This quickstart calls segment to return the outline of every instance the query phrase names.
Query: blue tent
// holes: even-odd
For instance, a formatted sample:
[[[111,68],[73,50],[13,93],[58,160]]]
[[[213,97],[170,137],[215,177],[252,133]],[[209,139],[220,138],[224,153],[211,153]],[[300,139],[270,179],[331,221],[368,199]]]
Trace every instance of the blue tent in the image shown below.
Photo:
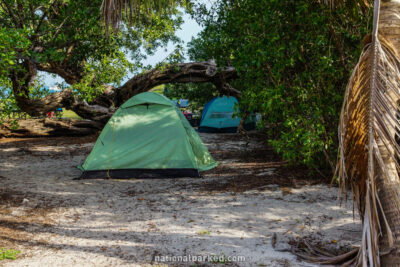
[[[185,99],[180,99],[179,104],[180,108],[183,108],[188,107],[189,104],[189,100]]]
[[[217,97],[208,102],[204,107],[198,131],[201,132],[211,132],[232,133],[236,132],[241,120],[241,117],[233,117],[235,107],[238,103],[238,100],[234,97],[222,96],[224,97]],[[249,130],[255,129],[255,123],[254,116],[249,116],[244,125],[244,129]]]

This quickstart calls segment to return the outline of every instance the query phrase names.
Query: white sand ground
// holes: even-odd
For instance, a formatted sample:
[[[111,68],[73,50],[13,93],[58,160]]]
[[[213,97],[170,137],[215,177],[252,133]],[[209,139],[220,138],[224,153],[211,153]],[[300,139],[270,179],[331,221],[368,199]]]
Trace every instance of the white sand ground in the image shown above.
[[[217,174],[212,172],[199,179],[111,180],[71,180],[81,173],[75,166],[81,163],[90,150],[94,143],[76,144],[49,144],[25,141],[9,144],[0,142],[0,246],[22,250],[17,260],[1,261],[0,266],[194,266],[225,265],[206,262],[155,262],[156,256],[245,256],[245,262],[229,262],[227,266],[311,266],[307,263],[299,261],[289,251],[288,239],[300,236],[310,236],[326,244],[339,245],[357,244],[360,233],[360,221],[354,220],[350,203],[339,208],[337,197],[337,190],[324,185],[306,186],[290,189],[269,185],[241,192],[225,190],[207,190],[209,185],[222,183],[232,174],[225,170]],[[243,148],[245,141],[229,141],[229,135],[201,134],[202,138],[212,151],[232,151]],[[218,168],[236,167],[240,168],[247,164],[251,171],[252,162],[241,162],[237,159],[224,158]],[[267,179],[274,174],[275,168],[267,167],[257,173],[248,173],[248,180],[257,175]],[[245,149],[261,145],[254,140]],[[277,238],[275,249],[271,246],[275,233]]]

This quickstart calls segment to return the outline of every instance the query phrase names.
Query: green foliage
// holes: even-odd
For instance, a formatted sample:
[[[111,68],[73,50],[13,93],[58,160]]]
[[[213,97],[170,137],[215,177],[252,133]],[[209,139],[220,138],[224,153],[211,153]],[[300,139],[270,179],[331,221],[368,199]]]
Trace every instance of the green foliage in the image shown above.
[[[165,85],[163,84],[158,86],[157,86],[151,89],[150,91],[160,94],[164,94],[165,89]]]
[[[103,0],[86,1],[82,0],[61,0],[57,1],[47,0],[33,0],[23,1],[5,0],[0,10],[0,86],[10,88],[9,72],[18,73],[19,82],[24,84],[23,74],[28,72],[27,62],[35,62],[39,70],[55,73],[67,78],[67,82],[74,83],[73,88],[77,95],[90,102],[97,95],[104,90],[102,84],[119,85],[129,72],[133,73],[141,71],[142,67],[141,61],[148,55],[153,54],[158,47],[165,45],[171,41],[176,43],[180,41],[174,34],[182,22],[182,14],[178,9],[178,2],[169,6],[168,12],[159,12],[155,14],[145,12],[133,21],[131,25],[122,24],[119,31],[108,34],[101,18],[101,5]],[[148,6],[148,1],[136,2],[140,5],[140,9],[146,10],[153,8]]]
[[[17,109],[19,107],[17,107],[15,99],[11,92],[11,90],[3,87],[0,87],[0,111],[1,109],[0,116],[0,122],[1,122],[3,118],[9,116],[12,112],[12,111]]]
[[[29,117],[29,115],[21,111],[17,104],[16,100],[12,91],[9,87],[0,86],[0,123],[4,122],[5,120],[12,119],[9,123],[11,124],[14,130],[18,128],[18,124],[16,118],[25,118]],[[42,77],[39,76],[35,81],[29,88],[29,94],[32,99],[38,99],[47,96],[51,94],[49,87],[46,87],[43,82]]]
[[[297,1],[219,0],[210,11],[203,6],[197,6],[193,15],[205,27],[198,38],[191,41],[189,51],[192,60],[204,60],[215,59],[219,66],[233,65],[238,70],[240,78],[232,84],[243,92],[241,106],[247,106],[252,111],[261,113],[263,118],[262,124],[269,135],[270,142],[274,148],[292,163],[305,164],[311,167],[324,167],[336,157],[338,119],[345,87],[351,70],[361,51],[360,42],[367,32],[368,16],[350,16],[345,9],[338,8],[331,10],[326,6],[312,1],[302,0]]]
[[[215,89],[214,85],[209,83],[195,84],[168,84],[165,86],[166,90],[165,94],[168,98],[173,99],[188,99],[190,102],[190,106],[192,110],[201,110],[206,103],[218,95],[217,91]]]
[[[29,32],[29,29],[23,28],[22,29],[6,28],[0,24],[0,86],[9,85],[8,75],[11,68],[17,68],[16,62],[19,57],[28,55],[28,48],[31,43],[29,39],[26,37]]]
[[[110,56],[104,56],[98,60],[90,58],[86,64],[85,63],[83,78],[79,82],[72,85],[72,89],[76,91],[79,96],[89,102],[104,91],[104,84],[110,84],[116,86],[120,85],[121,80],[128,74],[128,71],[133,71],[133,64],[128,61],[125,56],[122,52],[118,52]]]
[[[14,119],[10,121],[11,129],[13,130],[17,130],[19,127],[18,121],[15,119]]]
[[[70,110],[65,109],[63,108],[61,116],[62,118],[77,119],[82,119],[81,117],[74,112]]]
[[[197,234],[200,235],[209,235],[212,233],[210,231],[205,229],[202,229],[198,231]]]
[[[0,260],[4,260],[8,259],[15,260],[18,254],[22,253],[21,252],[17,250],[10,249],[0,248]]]

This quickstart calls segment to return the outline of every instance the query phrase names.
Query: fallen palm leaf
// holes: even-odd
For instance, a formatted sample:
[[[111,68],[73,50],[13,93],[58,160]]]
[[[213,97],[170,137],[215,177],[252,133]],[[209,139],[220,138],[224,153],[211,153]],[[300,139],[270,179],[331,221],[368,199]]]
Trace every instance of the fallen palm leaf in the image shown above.
[[[379,236],[382,230],[385,230],[389,245],[393,246],[393,235],[385,217],[385,213],[381,206],[377,188],[378,183],[377,179],[383,179],[388,183],[392,179],[398,180],[397,168],[398,166],[397,159],[400,155],[400,148],[395,139],[396,133],[400,127],[397,117],[398,101],[400,97],[400,61],[390,43],[381,36],[378,37],[378,25],[380,1],[375,1],[374,26],[372,41],[364,49],[350,79],[346,92],[340,120],[339,133],[339,157],[337,171],[340,187],[344,195],[350,184],[353,199],[357,205],[363,222],[362,243],[357,258],[358,263],[368,263],[373,266],[380,266]],[[392,190],[393,202],[400,203],[396,192]],[[379,225],[383,221],[385,225]]]
[[[365,46],[348,84],[345,95],[341,113],[339,129],[339,155],[336,173],[340,187],[341,193],[347,197],[347,188],[351,188],[353,201],[357,206],[363,223],[361,247],[340,256],[332,257],[322,256],[307,245],[302,250],[295,250],[296,254],[305,259],[321,264],[333,264],[373,266],[380,266],[380,257],[383,253],[380,249],[380,244],[384,238],[389,247],[393,246],[393,234],[381,204],[378,187],[385,183],[391,196],[396,212],[400,212],[399,205],[399,198],[395,189],[395,184],[399,182],[398,169],[399,171],[400,147],[395,138],[400,130],[398,115],[400,92],[400,60],[390,42],[378,34],[378,26],[380,7],[380,1],[376,0],[374,7],[374,19],[372,37],[372,41]]]

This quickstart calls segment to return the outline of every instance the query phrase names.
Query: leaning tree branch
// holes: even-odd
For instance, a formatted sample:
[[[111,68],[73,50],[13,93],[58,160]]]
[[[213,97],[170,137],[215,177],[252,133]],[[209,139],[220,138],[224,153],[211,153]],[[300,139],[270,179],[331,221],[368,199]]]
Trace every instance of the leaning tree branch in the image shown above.
[[[31,115],[42,114],[54,110],[59,107],[64,107],[73,111],[83,118],[105,124],[119,106],[134,95],[147,91],[160,84],[175,83],[200,83],[209,82],[214,84],[220,93],[235,96],[239,96],[240,92],[227,83],[229,81],[238,77],[235,68],[231,67],[223,68],[218,69],[214,62],[191,62],[175,64],[162,68],[157,68],[135,76],[119,87],[113,87],[108,85],[104,85],[105,89],[103,93],[99,96],[90,104],[77,98],[70,89],[66,89],[61,92],[39,99],[31,99],[25,95],[18,96],[18,104],[21,109]],[[57,73],[63,77],[69,77],[74,84],[79,77],[72,77],[61,68],[54,66],[39,65],[38,69],[48,71],[53,73]]]
[[[44,71],[50,73],[56,74],[63,78],[67,83],[72,84],[76,83],[77,82],[82,78],[81,73],[82,73],[82,69],[81,68],[75,69],[69,68],[63,61],[63,64],[61,65],[54,62],[50,62],[48,63],[37,63],[37,69],[41,71]],[[67,56],[69,57],[68,53]]]
[[[133,77],[120,87],[115,89],[112,94],[108,93],[114,100],[115,106],[119,106],[133,96],[139,93],[147,91],[154,87],[162,84],[175,83],[201,83],[208,82],[213,83],[219,92],[230,95],[239,96],[240,92],[228,84],[227,81],[238,78],[235,67],[229,67],[218,69],[216,63],[208,60],[207,62],[196,62],[173,64],[164,69],[153,69],[139,75]]]

